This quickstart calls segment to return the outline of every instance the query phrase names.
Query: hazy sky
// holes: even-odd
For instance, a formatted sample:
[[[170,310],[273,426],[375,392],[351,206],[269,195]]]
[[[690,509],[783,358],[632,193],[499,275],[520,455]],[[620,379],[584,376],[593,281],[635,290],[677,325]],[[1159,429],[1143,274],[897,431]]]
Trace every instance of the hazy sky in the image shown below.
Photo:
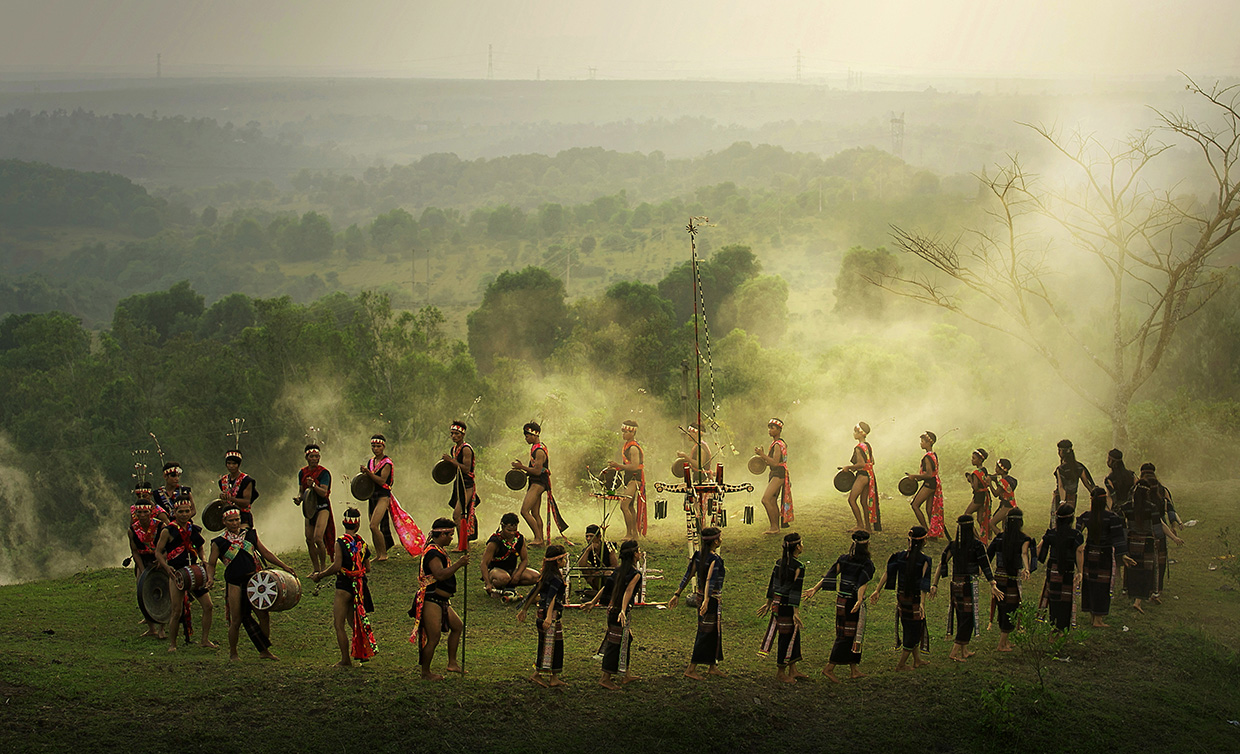
[[[166,76],[208,73],[386,75],[485,78],[491,44],[495,78],[586,78],[593,67],[598,78],[725,78],[794,79],[799,48],[803,79],[837,77],[851,68],[868,74],[1043,76],[1173,75],[1177,69],[1203,77],[1240,74],[1240,1],[1231,0],[785,0],[738,2],[731,0],[255,0],[0,0],[0,67],[10,77],[19,70],[151,74],[160,52]]]

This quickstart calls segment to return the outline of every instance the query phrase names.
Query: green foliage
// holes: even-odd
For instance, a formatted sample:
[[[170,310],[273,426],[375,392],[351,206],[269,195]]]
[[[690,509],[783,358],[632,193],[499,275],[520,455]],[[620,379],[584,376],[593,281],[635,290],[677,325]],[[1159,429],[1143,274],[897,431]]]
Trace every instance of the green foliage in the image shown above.
[[[497,358],[515,358],[538,364],[545,360],[568,333],[569,322],[564,283],[542,268],[528,267],[519,272],[502,272],[487,288],[480,307],[470,314],[467,321],[469,349],[482,372],[491,371]]]
[[[742,245],[729,245],[721,248],[707,260],[699,262],[698,270],[701,281],[701,294],[709,318],[711,312],[717,312],[723,299],[733,293],[744,281],[757,276],[762,267],[750,247]],[[672,302],[677,320],[682,322],[692,317],[695,310],[694,287],[690,262],[684,262],[672,269],[658,285],[660,295]]]
[[[46,164],[13,160],[0,160],[0,226],[86,226],[108,228],[131,228],[138,237],[150,237],[162,228],[167,207],[166,202],[152,198],[145,189],[124,177],[110,173],[90,173],[56,168]]]
[[[877,320],[884,317],[891,302],[891,295],[872,284],[868,280],[899,274],[900,266],[895,256],[882,247],[872,250],[857,246],[846,253],[837,275],[834,293],[835,301],[833,312],[847,319]]]
[[[1148,459],[1162,465],[1174,459],[1178,473],[1212,477],[1220,470],[1234,468],[1240,461],[1240,400],[1202,400],[1191,397],[1185,388],[1159,400],[1146,400],[1133,403],[1129,410],[1129,427],[1131,444],[1136,458]],[[1184,447],[1185,437],[1192,437],[1194,451],[1186,454]]]
[[[757,337],[764,347],[772,347],[778,344],[788,327],[788,284],[783,278],[776,276],[759,276],[743,281],[731,296],[722,303],[717,320],[723,326],[737,327]]]
[[[1067,650],[1083,641],[1088,632],[1073,628],[1063,631],[1057,630],[1038,610],[1036,601],[1031,595],[1024,599],[1012,616],[1017,628],[1009,636],[1014,649],[1014,654],[1035,676],[1037,685],[1036,694],[1047,696],[1052,662],[1066,657]]]

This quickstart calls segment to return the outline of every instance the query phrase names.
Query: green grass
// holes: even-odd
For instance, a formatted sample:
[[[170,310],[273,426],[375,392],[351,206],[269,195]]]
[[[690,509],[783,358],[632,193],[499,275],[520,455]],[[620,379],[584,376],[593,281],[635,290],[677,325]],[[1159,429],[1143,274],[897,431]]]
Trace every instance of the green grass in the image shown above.
[[[277,663],[260,662],[242,633],[241,661],[193,646],[168,656],[164,643],[140,638],[131,573],[113,569],[0,588],[0,695],[3,699],[0,751],[64,751],[81,745],[100,751],[530,751],[602,747],[622,736],[625,750],[725,748],[731,750],[1083,751],[1088,750],[1240,751],[1240,729],[1226,722],[1239,718],[1240,580],[1225,570],[1207,570],[1222,552],[1220,527],[1240,528],[1236,499],[1240,483],[1172,485],[1183,517],[1199,519],[1176,558],[1164,603],[1138,616],[1121,597],[1113,607],[1110,630],[1087,632],[1070,645],[1066,662],[1052,661],[1046,694],[1036,689],[1033,672],[1017,656],[995,653],[996,628],[973,643],[979,654],[963,666],[946,660],[944,597],[931,603],[932,666],[915,673],[896,673],[891,595],[870,613],[862,680],[833,685],[818,675],[833,640],[833,600],[829,593],[805,610],[804,667],[814,678],[790,688],[775,682],[773,662],[755,655],[765,621],[756,617],[778,543],[739,523],[725,529],[725,668],[731,676],[697,683],[680,677],[693,637],[693,611],[642,609],[634,614],[634,671],[644,678],[616,694],[597,687],[598,666],[591,658],[602,635],[603,612],[573,612],[565,618],[567,690],[539,689],[526,681],[535,646],[532,624],[517,625],[514,608],[483,597],[472,565],[465,662],[469,675],[435,684],[419,682],[407,611],[413,593],[414,561],[403,555],[377,567],[371,581],[380,654],[365,666],[336,670],[328,591],[305,595],[296,609],[272,617]],[[835,496],[799,499],[799,529],[806,541],[810,575],[814,579],[845,547],[846,506]],[[668,579],[651,583],[651,599],[666,599],[683,569],[684,545],[671,518],[655,526],[650,565],[665,569]],[[886,512],[890,530],[874,539],[876,561],[899,549],[911,515],[891,501]],[[222,598],[212,637],[224,642]],[[293,567],[306,571],[306,555],[291,554]],[[1018,732],[1019,747],[1000,734]]]

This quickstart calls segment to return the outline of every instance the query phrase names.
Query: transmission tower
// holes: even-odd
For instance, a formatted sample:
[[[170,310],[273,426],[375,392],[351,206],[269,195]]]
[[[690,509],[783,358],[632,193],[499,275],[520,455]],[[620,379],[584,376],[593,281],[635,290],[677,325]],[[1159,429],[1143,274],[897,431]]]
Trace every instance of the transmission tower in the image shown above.
[[[892,154],[902,158],[905,127],[905,120],[903,111],[898,116],[892,111],[890,121],[892,145]]]

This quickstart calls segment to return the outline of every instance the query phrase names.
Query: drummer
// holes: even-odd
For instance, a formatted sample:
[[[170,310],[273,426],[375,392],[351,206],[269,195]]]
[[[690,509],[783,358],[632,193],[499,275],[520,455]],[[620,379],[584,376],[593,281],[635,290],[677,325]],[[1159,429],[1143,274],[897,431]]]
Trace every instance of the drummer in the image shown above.
[[[377,561],[386,561],[388,548],[394,544],[390,528],[390,518],[388,514],[391,500],[391,489],[394,482],[394,463],[386,453],[386,437],[381,434],[374,434],[370,440],[371,450],[373,457],[360,467],[360,473],[370,478],[375,487],[368,500],[370,521],[369,527],[374,540]]]
[[[762,503],[768,515],[769,527],[765,534],[778,534],[781,526],[788,527],[793,519],[792,512],[791,485],[788,472],[787,459],[788,452],[786,444],[781,438],[783,421],[773,417],[768,423],[768,434],[773,440],[765,453],[760,446],[755,446],[754,453],[769,469],[768,484],[762,498]]]
[[[609,462],[609,468],[623,473],[623,491],[617,490],[617,495],[622,498],[620,506],[625,520],[626,528],[625,539],[637,539],[638,535],[646,535],[647,528],[646,488],[644,470],[644,451],[635,439],[638,426],[635,420],[624,420],[621,426],[621,434],[623,441],[621,452],[621,460]]]
[[[242,459],[242,452],[234,449],[225,452],[225,465],[228,472],[219,478],[220,499],[226,504],[231,503],[239,509],[243,526],[253,527],[255,522],[250,508],[259,495],[254,479],[240,470]]]
[[[304,453],[307,465],[298,471],[299,488],[304,494],[306,490],[312,490],[314,502],[312,513],[305,511],[305,536],[313,572],[324,570],[334,550],[334,530],[330,499],[332,479],[330,471],[320,465],[321,449],[315,442],[305,445]]]
[[[176,503],[174,523],[161,529],[155,550],[157,565],[169,575],[169,588],[172,610],[168,634],[170,652],[177,652],[177,635],[180,624],[184,620],[187,643],[193,636],[190,596],[197,600],[202,609],[202,630],[200,645],[205,648],[217,649],[219,645],[209,640],[214,608],[208,588],[195,589],[191,594],[184,594],[177,585],[174,573],[180,569],[204,561],[202,547],[205,543],[201,527],[191,522],[194,507],[188,500]]]
[[[179,463],[169,462],[163,465],[164,486],[153,490],[152,497],[155,503],[154,515],[164,524],[170,524],[174,517],[175,504],[180,500],[188,500],[191,504],[193,516],[197,516],[191,489],[187,486],[181,485],[182,469]]]
[[[512,468],[525,472],[528,477],[528,485],[521,507],[521,515],[534,532],[533,547],[545,547],[543,523],[541,514],[542,496],[550,490],[549,458],[546,446],[540,440],[541,426],[536,422],[529,422],[522,426],[526,442],[530,445],[530,460],[528,464],[523,463],[518,459],[511,462]]]
[[[136,578],[140,581],[146,570],[156,566],[155,548],[163,525],[154,515],[150,484],[141,481],[135,488],[135,501],[131,508],[131,521],[127,534]],[[152,636],[158,638],[165,638],[162,624],[146,619],[147,631],[141,636]]]
[[[454,445],[449,452],[442,455],[442,459],[456,467],[449,507],[453,509],[453,519],[456,523],[459,531],[462,519],[467,520],[467,536],[469,540],[477,539],[475,508],[479,500],[476,492],[475,473],[475,456],[473,448],[465,439],[467,427],[464,421],[456,420],[450,426],[450,436]]]
[[[488,539],[482,558],[482,576],[488,595],[498,591],[514,591],[517,587],[532,585],[538,581],[539,573],[528,567],[528,552],[525,539],[519,530],[519,519],[515,513],[507,512],[501,518],[499,530]]]
[[[294,571],[263,544],[253,528],[243,528],[241,511],[234,506],[227,506],[223,512],[224,533],[212,540],[210,556],[207,565],[207,589],[214,584],[217,562],[221,560],[225,563],[225,574],[230,660],[239,660],[238,649],[239,628],[244,625],[248,635],[262,658],[272,660],[278,659],[271,651],[269,611],[254,610],[258,615],[257,622],[251,613],[252,609],[245,593],[250,578],[261,569],[263,559],[294,575]]]

